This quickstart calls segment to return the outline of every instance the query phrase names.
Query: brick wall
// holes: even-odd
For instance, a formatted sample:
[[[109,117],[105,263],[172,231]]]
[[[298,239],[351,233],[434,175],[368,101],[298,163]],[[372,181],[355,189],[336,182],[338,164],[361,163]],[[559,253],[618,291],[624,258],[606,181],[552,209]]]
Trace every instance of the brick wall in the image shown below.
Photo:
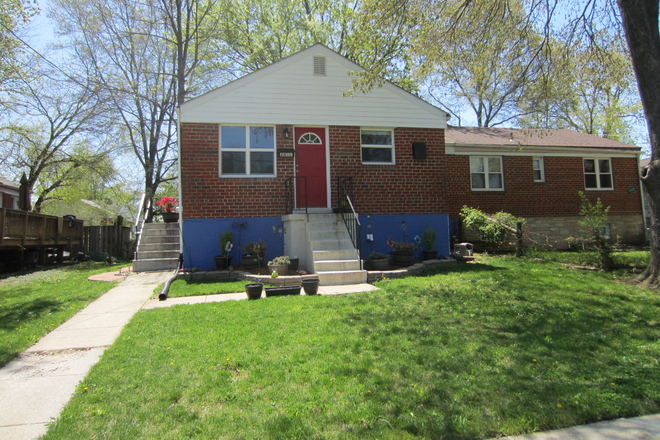
[[[332,205],[337,205],[336,176],[353,176],[355,205],[361,213],[380,214],[414,214],[447,213],[447,206],[443,191],[443,177],[446,173],[446,162],[444,158],[444,129],[417,129],[399,128],[394,130],[395,154],[396,165],[363,165],[361,161],[360,140],[360,127],[331,126],[329,129],[330,159],[332,179]],[[412,153],[412,142],[426,142],[426,159],[414,159]]]
[[[532,157],[503,156],[504,191],[471,191],[469,156],[444,155],[444,130],[399,128],[394,131],[396,165],[362,165],[361,160],[359,127],[331,126],[329,130],[332,207],[337,203],[336,176],[353,177],[355,205],[359,213],[389,215],[446,213],[452,218],[458,218],[461,207],[466,205],[490,212],[503,210],[525,218],[540,217],[574,216],[579,213],[580,201],[577,191],[581,190],[594,202],[599,196],[606,206],[611,206],[611,215],[640,215],[642,211],[636,158],[612,158],[614,191],[585,191],[581,157],[544,157],[545,183],[533,182]],[[282,216],[285,212],[284,180],[294,175],[294,158],[277,158],[277,178],[220,178],[218,157],[219,129],[217,124],[196,124],[184,123],[181,128],[182,150],[181,159],[182,171],[181,180],[185,219],[264,217]],[[277,125],[276,130],[277,148],[293,148],[293,138],[285,139],[282,134],[285,127],[293,134],[293,126]],[[413,159],[412,142],[425,142],[427,159]],[[638,189],[630,194],[626,191],[634,186]]]
[[[292,158],[277,158],[277,178],[219,178],[219,126],[215,124],[197,124],[183,123],[181,129],[182,150],[181,155],[181,178],[184,219],[262,217],[280,216],[284,214],[286,202],[284,188],[284,181],[293,175],[294,165]],[[282,134],[285,127],[292,133],[292,126],[281,125],[276,127],[276,144],[278,148],[293,148],[293,138],[285,139]]]
[[[581,202],[577,192],[582,191],[593,203],[599,197],[605,206],[611,206],[610,214],[640,215],[642,211],[636,158],[612,158],[614,190],[588,191],[584,189],[584,177],[581,157],[544,157],[545,182],[533,182],[532,157],[503,156],[504,191],[472,191],[470,185],[470,169],[468,156],[447,156],[448,169],[452,172],[447,176],[445,188],[450,217],[456,218],[464,204],[488,212],[506,211],[517,216],[530,217],[569,216],[579,214]],[[634,186],[636,190],[630,193],[626,192]]]

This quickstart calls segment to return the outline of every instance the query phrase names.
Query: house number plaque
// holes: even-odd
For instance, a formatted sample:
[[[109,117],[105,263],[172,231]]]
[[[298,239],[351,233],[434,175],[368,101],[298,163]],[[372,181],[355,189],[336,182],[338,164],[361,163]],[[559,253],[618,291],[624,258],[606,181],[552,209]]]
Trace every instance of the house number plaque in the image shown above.
[[[294,156],[294,151],[296,151],[292,148],[288,148],[284,149],[279,149],[277,150],[278,154],[278,158],[293,158]]]

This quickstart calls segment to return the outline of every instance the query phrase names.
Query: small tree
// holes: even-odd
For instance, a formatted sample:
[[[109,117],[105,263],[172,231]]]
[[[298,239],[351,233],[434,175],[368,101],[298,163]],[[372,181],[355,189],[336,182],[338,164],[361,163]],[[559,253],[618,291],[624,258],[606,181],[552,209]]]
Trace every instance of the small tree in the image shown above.
[[[577,191],[582,203],[580,213],[584,218],[577,222],[582,231],[585,245],[598,253],[600,267],[606,270],[613,270],[614,264],[611,255],[613,248],[612,244],[605,238],[601,232],[602,228],[608,223],[608,214],[610,207],[604,207],[599,197],[594,205],[581,191]]]
[[[481,235],[489,250],[495,253],[504,242],[510,234],[515,234],[517,241],[516,256],[522,256],[522,226],[525,222],[525,218],[518,218],[508,213],[502,211],[489,215],[477,209],[468,207],[464,205],[461,211],[461,215],[467,227],[477,230]]]

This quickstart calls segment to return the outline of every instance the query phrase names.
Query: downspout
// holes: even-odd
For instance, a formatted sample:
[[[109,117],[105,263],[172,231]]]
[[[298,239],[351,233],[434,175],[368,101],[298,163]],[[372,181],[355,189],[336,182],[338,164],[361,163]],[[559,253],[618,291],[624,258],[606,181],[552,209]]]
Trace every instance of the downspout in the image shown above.
[[[641,151],[637,155],[637,160],[638,178],[642,207],[642,212],[644,228],[644,235],[646,239],[646,233],[649,225],[647,225],[645,205],[644,188],[643,183],[641,179],[641,159],[640,161]]]
[[[181,183],[181,136],[180,111],[180,107],[176,106],[177,124],[177,147],[178,161],[177,159],[178,177],[179,218],[178,220],[180,233],[179,236],[180,240],[179,241],[180,248],[179,257],[177,268],[173,276],[166,281],[159,295],[159,300],[163,301],[167,299],[170,286],[172,282],[176,279],[179,272],[183,266],[184,258],[183,251],[183,224],[182,220],[183,216],[183,205]]]

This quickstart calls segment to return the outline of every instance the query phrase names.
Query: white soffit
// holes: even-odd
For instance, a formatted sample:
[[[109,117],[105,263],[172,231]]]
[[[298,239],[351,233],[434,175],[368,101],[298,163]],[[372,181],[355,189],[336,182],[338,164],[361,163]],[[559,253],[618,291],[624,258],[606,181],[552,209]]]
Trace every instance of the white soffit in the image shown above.
[[[181,106],[181,122],[232,124],[267,124],[336,125],[386,127],[446,128],[446,113],[410,93],[387,81],[366,94],[358,92],[348,97],[342,96],[352,88],[352,77],[348,73],[364,69],[321,44],[317,44],[189,101]],[[319,57],[325,57],[326,75],[314,74],[314,66],[320,62]]]

